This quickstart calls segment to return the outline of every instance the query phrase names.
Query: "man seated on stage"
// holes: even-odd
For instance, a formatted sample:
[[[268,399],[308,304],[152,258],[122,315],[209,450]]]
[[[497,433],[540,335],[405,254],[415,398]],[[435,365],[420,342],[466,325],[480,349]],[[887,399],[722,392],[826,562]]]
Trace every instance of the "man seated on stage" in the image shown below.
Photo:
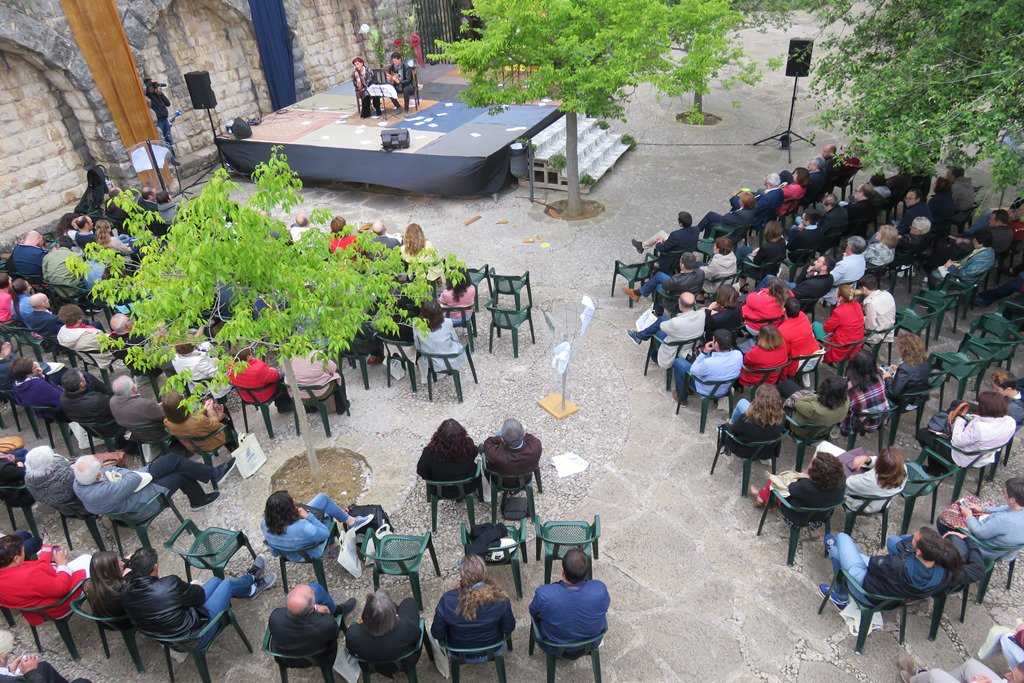
[[[354,67],[352,79],[357,98],[360,103],[360,118],[366,118],[370,116],[370,109],[372,104],[375,117],[381,117],[381,97],[372,97],[369,93],[369,87],[375,84],[373,72],[366,66],[365,61],[362,57],[356,57],[351,61]]]
[[[415,91],[413,83],[413,69],[403,62],[400,52],[393,52],[390,58],[390,64],[387,71],[387,78],[389,83],[394,86],[395,90],[402,93],[404,104],[404,111],[409,112],[409,102]],[[396,110],[399,105],[397,99],[391,98]]]

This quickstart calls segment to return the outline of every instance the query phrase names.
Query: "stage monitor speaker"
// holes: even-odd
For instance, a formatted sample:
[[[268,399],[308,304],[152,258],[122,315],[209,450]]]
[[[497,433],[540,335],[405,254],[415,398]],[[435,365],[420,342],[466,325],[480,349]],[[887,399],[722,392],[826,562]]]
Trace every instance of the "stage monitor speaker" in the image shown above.
[[[252,130],[248,122],[238,116],[230,125],[229,128],[235,139],[240,140],[246,139],[252,136]]]
[[[184,74],[186,84],[191,100],[194,109],[214,109],[217,104],[216,96],[212,88],[209,73],[206,71],[197,71]]]
[[[381,133],[382,148],[386,151],[391,151],[397,149],[406,149],[410,147],[410,134],[408,129],[384,129]]]
[[[791,39],[789,44],[785,75],[788,77],[804,77],[809,76],[812,53],[813,41],[809,40],[795,39]]]

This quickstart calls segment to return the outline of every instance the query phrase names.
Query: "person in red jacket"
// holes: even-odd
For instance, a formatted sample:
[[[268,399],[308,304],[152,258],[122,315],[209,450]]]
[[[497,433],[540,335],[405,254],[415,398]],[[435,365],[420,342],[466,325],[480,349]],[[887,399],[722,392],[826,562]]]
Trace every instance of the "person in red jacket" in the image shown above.
[[[796,167],[792,174],[792,180],[786,182],[782,189],[783,193],[783,203],[776,209],[776,215],[781,217],[793,212],[804,197],[810,181],[809,171],[804,167]],[[784,176],[782,179],[786,180]]]
[[[69,563],[68,552],[60,547],[44,547],[33,561],[26,559],[23,539],[17,535],[0,537],[0,605],[13,609],[37,608],[55,603],[68,594],[76,584],[82,583],[88,576],[87,570],[92,556],[84,555]],[[80,594],[76,592],[71,598],[45,612],[54,620],[68,615],[71,600]],[[44,622],[44,617],[34,613],[22,613],[30,625],[38,626]]]
[[[863,346],[854,342],[863,342],[865,336],[864,315],[860,302],[856,300],[856,291],[852,284],[844,284],[837,289],[837,305],[823,325],[817,321],[813,326],[816,338],[825,343],[827,351],[824,359],[826,363],[834,364],[855,356]]]
[[[820,346],[814,334],[811,323],[801,308],[800,302],[795,297],[786,301],[785,309],[786,319],[777,327],[784,340],[789,358],[793,359],[814,354],[820,350]],[[793,360],[783,373],[784,377],[789,378],[794,377],[799,368],[800,362]],[[804,370],[811,370],[820,362],[820,358],[806,362]]]
[[[782,279],[775,277],[770,279],[766,287],[748,294],[741,309],[743,321],[748,331],[752,334],[757,334],[761,326],[767,324],[777,325],[782,322],[785,316],[784,307],[786,301],[792,294]]]
[[[273,399],[279,412],[289,412],[294,407],[284,382],[283,374],[263,361],[253,356],[249,348],[243,348],[236,356],[237,361],[248,363],[245,369],[239,372],[232,369],[228,376],[230,384],[236,388],[243,402],[250,403],[264,403]]]
[[[776,384],[782,377],[782,373],[789,358],[786,345],[777,327],[773,325],[763,325],[759,330],[756,344],[744,355],[742,368],[739,378],[740,384],[744,386],[755,386],[763,383]],[[766,373],[755,371],[776,369],[772,372]]]

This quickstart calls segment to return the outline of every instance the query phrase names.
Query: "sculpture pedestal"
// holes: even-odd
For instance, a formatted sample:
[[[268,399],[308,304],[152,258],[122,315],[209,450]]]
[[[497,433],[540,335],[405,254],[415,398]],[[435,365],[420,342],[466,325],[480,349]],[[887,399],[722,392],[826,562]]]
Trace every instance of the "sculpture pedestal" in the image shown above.
[[[579,406],[571,401],[565,401],[564,407],[562,403],[562,395],[559,393],[552,393],[538,401],[539,405],[556,419],[560,420],[570,416],[579,410]]]

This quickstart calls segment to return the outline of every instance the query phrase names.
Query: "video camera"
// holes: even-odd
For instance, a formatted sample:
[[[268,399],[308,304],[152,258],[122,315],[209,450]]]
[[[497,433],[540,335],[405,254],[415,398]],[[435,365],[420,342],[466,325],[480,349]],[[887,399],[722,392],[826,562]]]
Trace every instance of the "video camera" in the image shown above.
[[[144,84],[148,87],[152,87],[156,88],[167,87],[166,83],[157,82],[149,78],[144,78],[143,80]]]

